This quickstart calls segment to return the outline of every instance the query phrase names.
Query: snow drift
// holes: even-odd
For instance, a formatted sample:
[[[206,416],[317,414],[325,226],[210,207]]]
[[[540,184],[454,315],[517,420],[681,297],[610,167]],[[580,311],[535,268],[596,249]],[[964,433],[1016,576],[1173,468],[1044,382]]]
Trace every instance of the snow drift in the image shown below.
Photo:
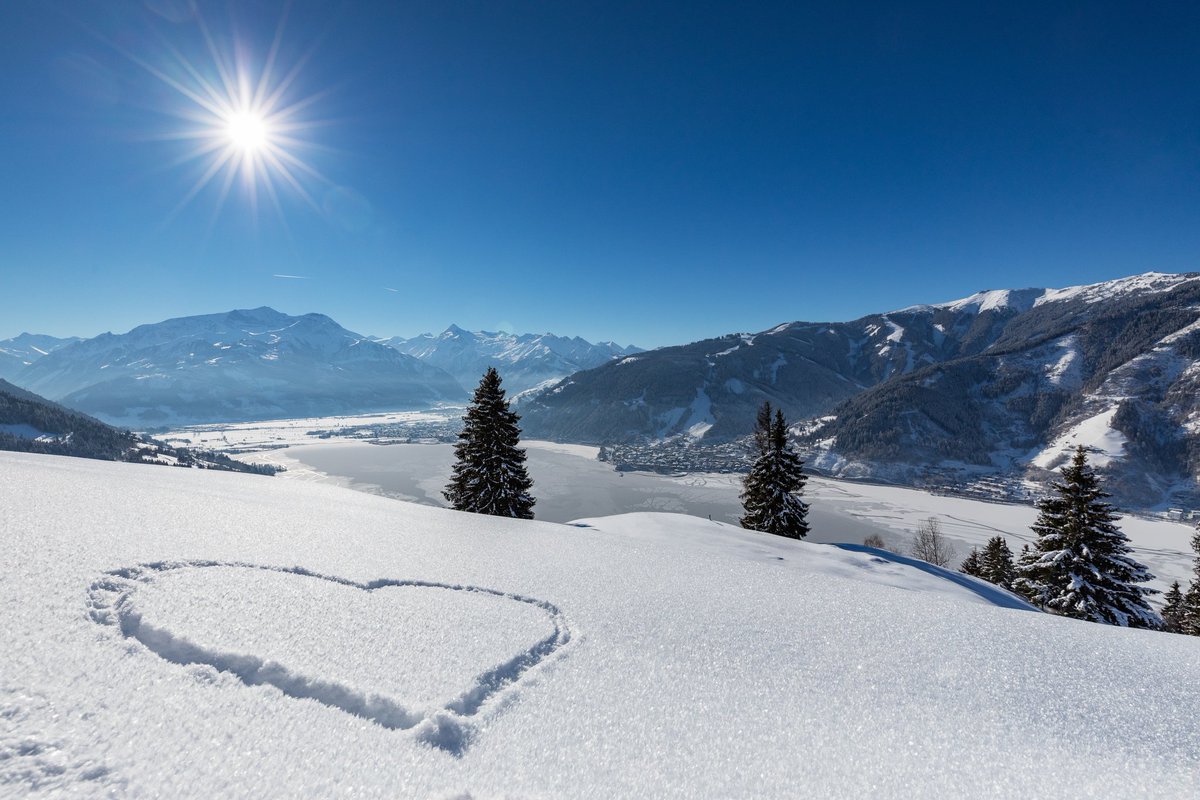
[[[783,540],[681,515],[634,514],[559,525],[466,515],[316,484],[18,454],[0,454],[0,525],[6,544],[0,576],[6,635],[0,653],[0,794],[20,796],[324,797],[832,797],[1192,796],[1200,776],[1200,640],[1105,627],[999,606],[974,589],[875,553]]]

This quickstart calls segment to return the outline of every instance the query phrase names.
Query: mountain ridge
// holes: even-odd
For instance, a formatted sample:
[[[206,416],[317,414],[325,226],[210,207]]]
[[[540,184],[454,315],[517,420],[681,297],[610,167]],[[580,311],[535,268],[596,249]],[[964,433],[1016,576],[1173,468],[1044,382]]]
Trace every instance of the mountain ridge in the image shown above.
[[[452,323],[440,334],[425,333],[411,338],[393,337],[376,340],[409,355],[445,370],[466,387],[473,387],[489,366],[497,366],[503,378],[504,386],[511,397],[553,380],[563,378],[580,370],[599,366],[615,358],[643,351],[634,345],[623,346],[610,342],[592,343],[580,337],[558,336],[552,333],[526,334],[466,330]]]
[[[313,313],[293,316],[265,307],[175,318],[137,326],[124,334],[107,333],[65,346],[27,366],[17,377],[18,385],[111,422],[139,428],[170,424],[322,415],[429,406],[443,402],[462,402],[466,391],[445,372],[344,328],[326,315]]]

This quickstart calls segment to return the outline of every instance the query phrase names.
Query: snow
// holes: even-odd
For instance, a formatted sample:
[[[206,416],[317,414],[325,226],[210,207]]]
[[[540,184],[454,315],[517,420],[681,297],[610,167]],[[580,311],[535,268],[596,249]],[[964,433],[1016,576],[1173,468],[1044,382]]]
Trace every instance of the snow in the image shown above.
[[[1094,284],[1052,289],[1023,289],[985,290],[957,300],[936,304],[921,304],[903,308],[900,312],[927,312],[936,308],[963,313],[978,313],[1011,309],[1018,313],[1023,313],[1042,304],[1078,299],[1091,303],[1109,299],[1125,294],[1142,293],[1158,293],[1170,291],[1183,283],[1200,280],[1196,274],[1179,274],[1148,272],[1142,274]]]
[[[1123,456],[1126,439],[1124,435],[1110,426],[1118,409],[1117,405],[1083,420],[1068,429],[1054,442],[1034,457],[1030,463],[1043,469],[1056,469],[1067,462],[1076,448],[1081,445],[1089,451],[1089,463],[1096,467],[1102,467]]]
[[[7,556],[0,564],[0,606],[5,610],[5,644],[0,650],[0,794],[39,797],[831,797],[920,797],[1110,796],[1117,785],[1138,796],[1192,797],[1200,775],[1200,639],[1089,624],[994,605],[969,587],[877,554],[780,539],[682,515],[635,514],[561,525],[466,515],[327,486],[254,476],[0,453],[0,483],[8,492],[0,506]]]
[[[1047,366],[1046,373],[1047,380],[1053,385],[1065,389],[1077,389],[1082,385],[1083,377],[1083,361],[1076,334],[1071,334],[1055,342],[1054,346],[1062,351],[1055,361]]]
[[[891,331],[886,338],[888,342],[899,343],[903,338],[905,329],[885,316],[884,321],[889,327]]]
[[[905,487],[838,480],[813,476],[808,483],[806,498],[810,503],[810,519],[816,520],[811,537],[821,541],[861,540],[866,533],[876,533],[893,549],[905,549],[917,527],[924,519],[935,518],[955,548],[957,557],[964,558],[972,547],[982,547],[991,536],[1003,535],[1014,553],[1035,539],[1031,527],[1038,513],[1032,505],[993,502],[935,494]],[[1157,575],[1151,586],[1164,592],[1175,579],[1185,584],[1192,575],[1192,554],[1189,542],[1195,528],[1155,517],[1124,515],[1117,524],[1131,541],[1134,557]],[[741,480],[739,475],[695,474],[671,479],[693,493],[700,487],[716,492],[722,489],[735,509]],[[844,531],[841,537],[832,531]]]
[[[1048,303],[1079,299],[1089,302],[1094,302],[1130,293],[1158,293],[1171,291],[1181,284],[1198,280],[1196,275],[1149,272],[1128,277],[1094,284],[1047,290],[1033,305],[1038,306]]]
[[[986,290],[964,299],[947,304],[945,307],[951,310],[958,311],[973,309],[976,313],[980,313],[991,310],[1001,310],[1013,306],[1013,297],[1010,290]]]
[[[788,363],[784,355],[780,352],[770,366],[771,373],[770,377],[770,381],[773,385],[777,383],[778,373],[779,369]]]
[[[683,425],[685,432],[694,439],[701,439],[713,426],[715,422],[711,410],[711,399],[702,386],[697,389],[696,395],[689,409],[690,413]]]

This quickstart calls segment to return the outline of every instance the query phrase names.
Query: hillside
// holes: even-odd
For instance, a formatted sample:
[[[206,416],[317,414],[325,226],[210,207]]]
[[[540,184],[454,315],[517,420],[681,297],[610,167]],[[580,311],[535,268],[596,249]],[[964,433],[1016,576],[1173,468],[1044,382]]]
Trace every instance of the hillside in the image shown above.
[[[768,399],[796,422],[815,467],[830,474],[934,485],[954,485],[983,478],[1016,484],[1026,478],[1042,484],[1076,443],[1093,447],[1120,501],[1142,508],[1165,504],[1200,506],[1196,478],[1200,465],[1200,275],[1149,274],[1068,289],[989,290],[958,301],[908,308],[847,323],[789,323],[755,335],[743,334],[640,354],[569,378],[531,399],[523,408],[525,430],[532,436],[593,443],[648,441],[681,436],[716,444],[746,435],[758,404]]]
[[[640,348],[608,342],[591,343],[579,337],[563,337],[550,334],[516,334],[499,332],[469,331],[452,325],[439,335],[425,334],[407,339],[396,337],[377,340],[400,351],[446,371],[465,387],[474,387],[489,366],[496,367],[502,375],[506,389],[510,396],[563,378],[581,370],[597,367],[619,357],[641,352]]]
[[[734,334],[629,356],[592,370],[578,373],[530,399],[523,407],[526,428],[533,436],[600,444],[686,434],[716,442],[745,435],[752,426],[756,409],[765,399],[782,408],[793,419],[820,416],[847,399],[890,378],[957,357],[979,353],[990,347],[1033,296],[1019,292],[1011,305],[991,302],[986,294],[942,306],[923,306],[836,323],[789,322],[755,334]]]
[[[18,385],[115,424],[144,429],[180,423],[310,416],[423,407],[446,401],[463,401],[466,392],[446,372],[345,329],[323,314],[291,316],[265,308],[180,318],[139,326],[124,334],[108,333],[61,348],[26,367],[16,378]]]
[[[35,453],[104,460],[159,464],[270,475],[277,471],[275,467],[263,464],[247,464],[210,450],[169,445],[146,436],[115,428],[91,417],[54,403],[0,379],[0,451]]]
[[[1089,624],[996,605],[976,590],[877,554],[783,540],[676,514],[635,514],[560,525],[465,515],[311,483],[0,453],[0,487],[38,502],[0,505],[8,556],[0,564],[0,604],[13,609],[0,659],[0,784],[28,796],[638,797],[921,797],[1108,796],[1116,786],[1132,796],[1192,797],[1200,749],[1200,639]]]
[[[810,431],[806,440],[815,446],[815,465],[834,474],[931,481],[992,474],[1005,478],[1046,482],[1078,444],[1090,448],[1092,462],[1104,469],[1110,490],[1125,504],[1140,507],[1163,505],[1200,506],[1200,345],[1200,277],[1152,275],[1044,294],[984,352],[922,369],[869,389],[833,410],[830,419]]]

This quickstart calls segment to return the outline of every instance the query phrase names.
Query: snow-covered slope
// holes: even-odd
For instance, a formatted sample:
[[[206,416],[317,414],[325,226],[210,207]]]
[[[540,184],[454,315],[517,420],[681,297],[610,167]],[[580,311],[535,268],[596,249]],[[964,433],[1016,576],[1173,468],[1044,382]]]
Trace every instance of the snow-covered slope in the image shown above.
[[[1093,625],[995,605],[974,590],[878,555],[783,540],[679,515],[638,514],[559,525],[471,516],[314,484],[0,453],[0,527],[6,534],[0,581],[5,637],[0,652],[0,795],[69,797],[838,797],[1193,796],[1200,774],[1200,639]]]
[[[1044,483],[1079,444],[1089,449],[1091,462],[1105,471],[1109,488],[1123,505],[1144,508],[1165,505],[1200,507],[1200,275],[1150,274],[1070,289],[1042,290],[1021,300],[1022,313],[1009,322],[994,344],[974,356],[948,361],[873,387],[834,410],[829,420],[809,432],[809,442],[820,444],[815,464],[834,473],[904,480],[954,480],[956,475],[991,475],[1010,480],[1025,478]]]
[[[173,319],[137,327],[125,334],[106,334],[64,347],[25,368],[16,379],[19,385],[105,420],[133,427],[151,427],[174,423],[324,415],[428,406],[441,401],[462,401],[466,393],[446,372],[347,330],[322,314],[292,316],[264,308]]]
[[[59,338],[47,335],[23,333],[16,337],[0,341],[0,379],[10,380],[30,364],[60,347],[79,341],[78,337]]]
[[[563,337],[550,334],[515,334],[499,332],[468,331],[453,324],[439,335],[425,334],[409,339],[395,337],[377,340],[447,371],[465,387],[474,387],[489,366],[494,366],[500,371],[509,397],[550,381],[555,381],[580,370],[599,366],[615,358],[642,351],[634,346],[622,346],[612,342],[591,343],[579,337]]]

